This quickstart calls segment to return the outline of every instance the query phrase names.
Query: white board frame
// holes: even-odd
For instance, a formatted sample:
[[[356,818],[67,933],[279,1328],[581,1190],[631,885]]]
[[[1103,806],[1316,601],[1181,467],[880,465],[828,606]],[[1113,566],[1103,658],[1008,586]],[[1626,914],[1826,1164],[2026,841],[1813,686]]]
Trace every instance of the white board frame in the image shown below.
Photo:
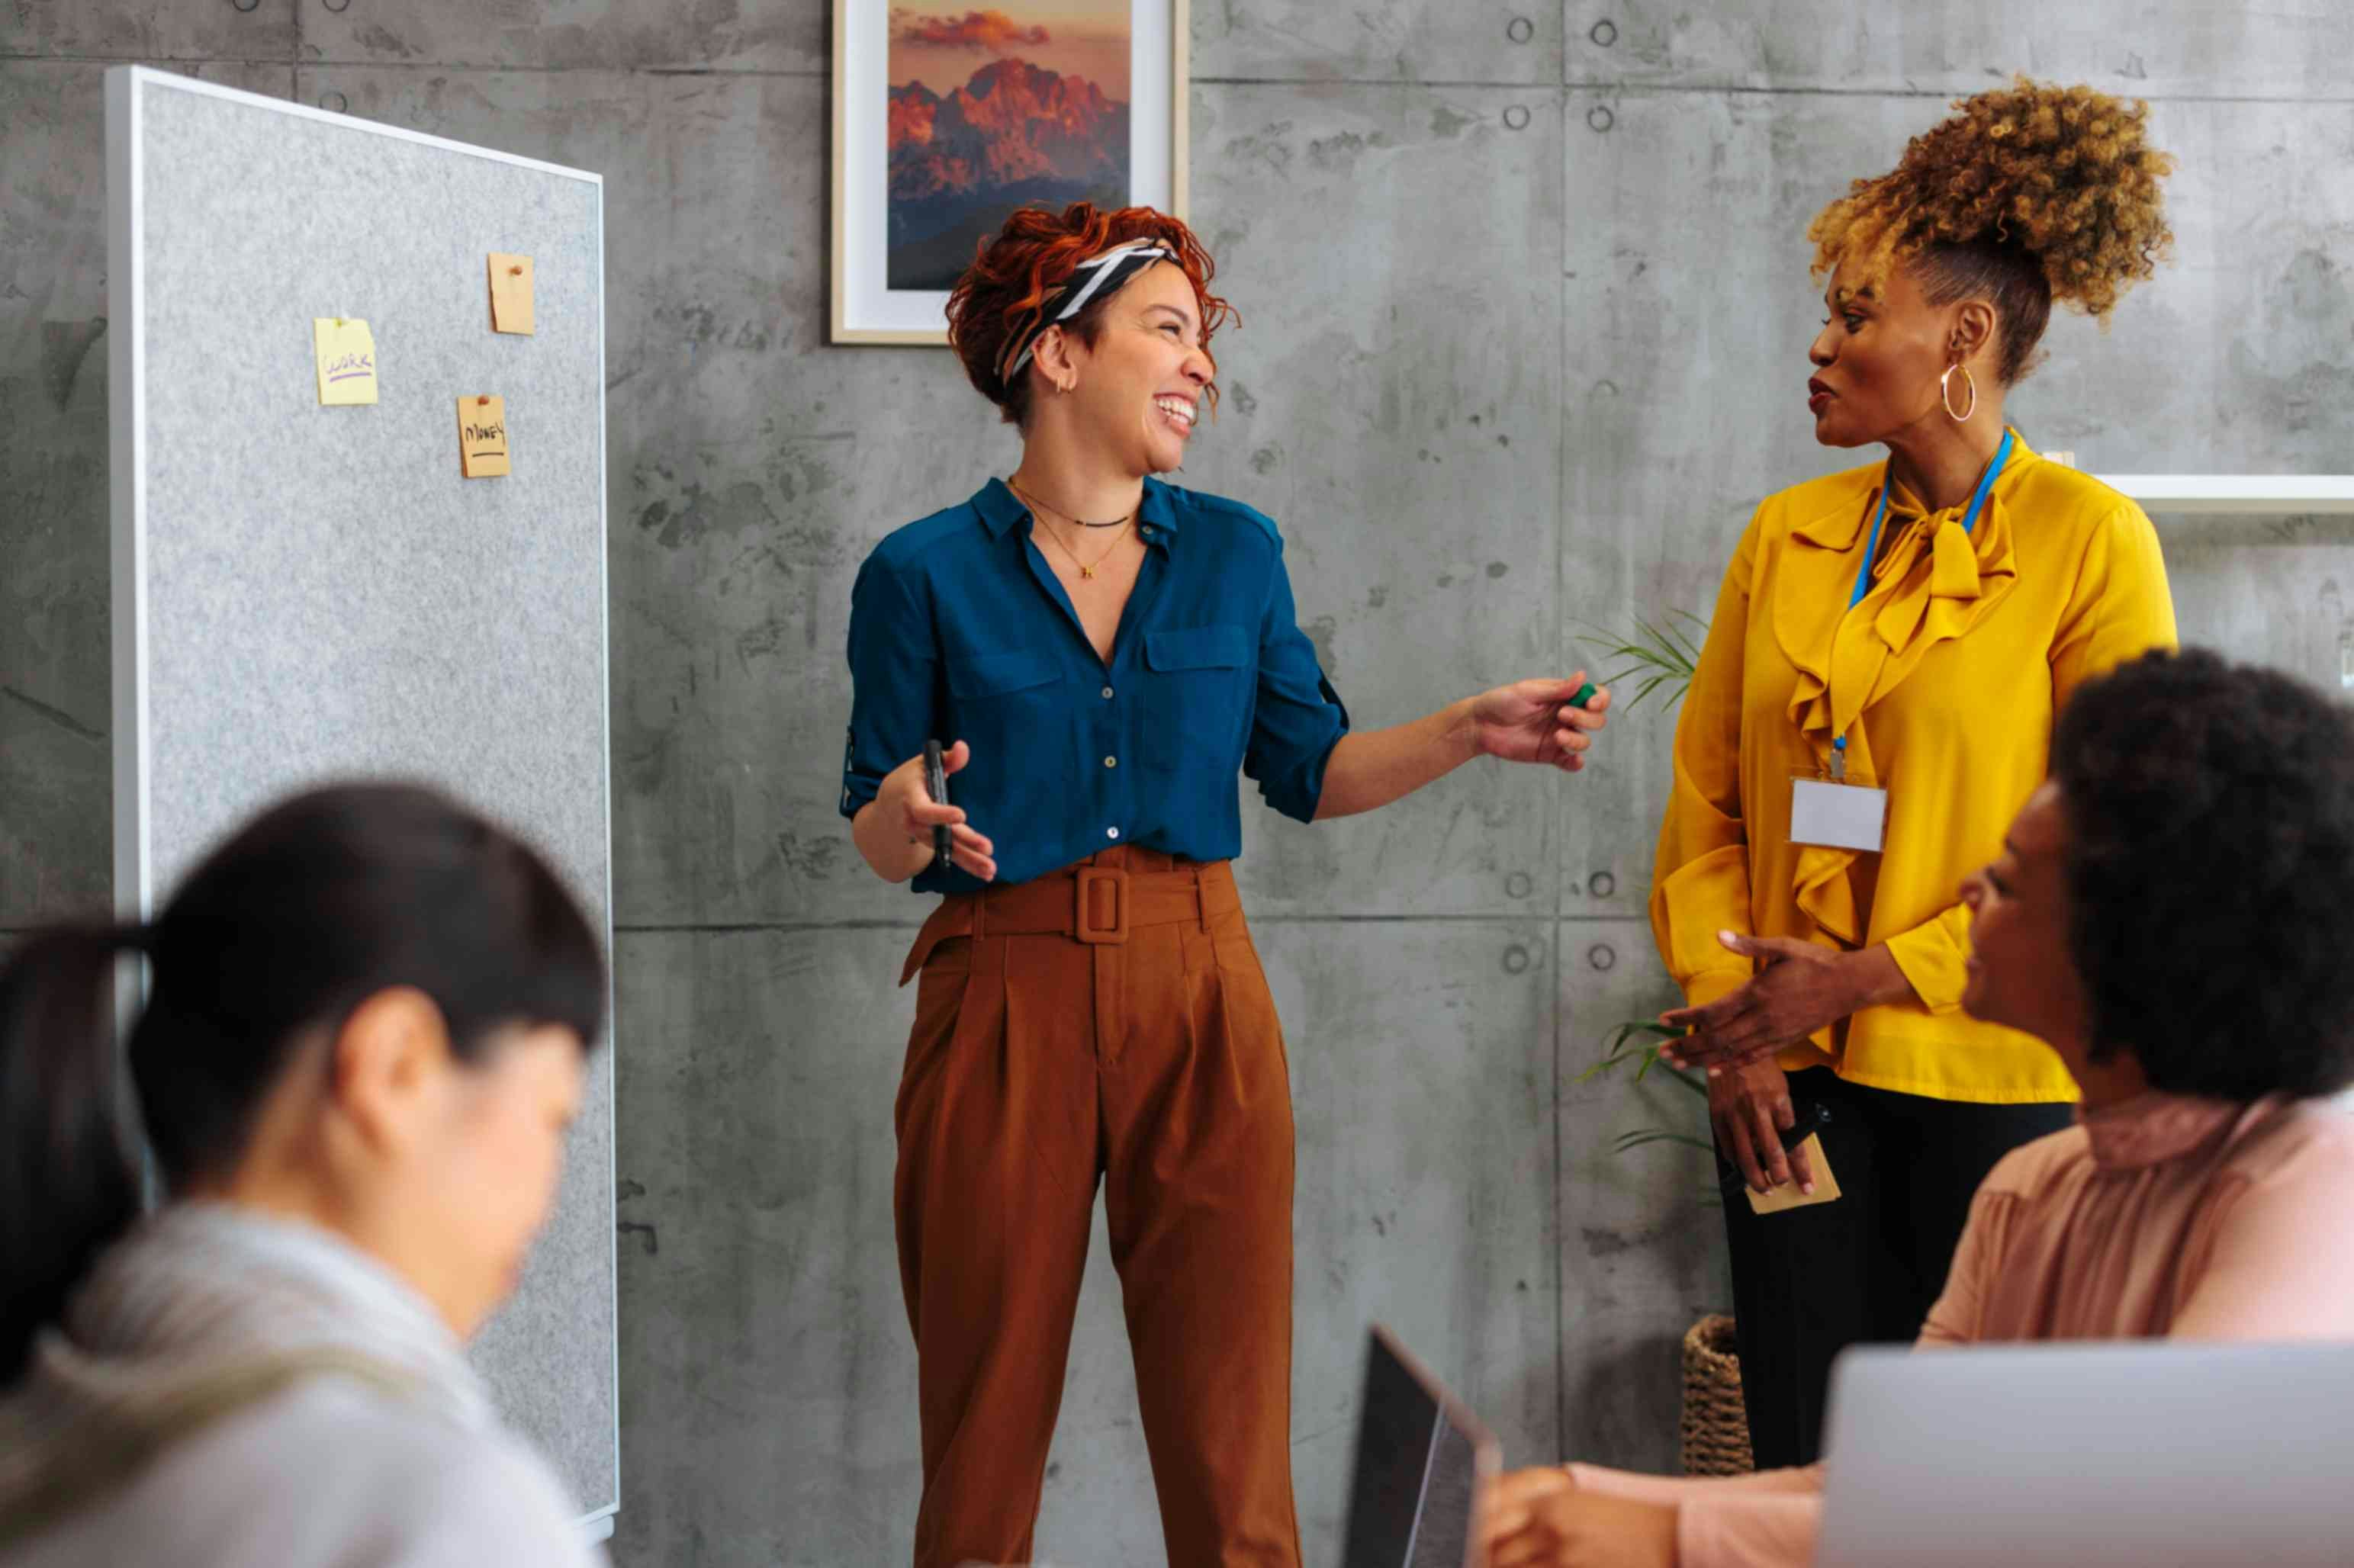
[[[145,321],[143,91],[154,87],[224,100],[280,115],[324,122],[355,133],[383,136],[588,183],[599,194],[597,298],[603,299],[603,181],[600,175],[195,79],[143,65],[111,67],[106,73],[114,905],[123,922],[145,922],[154,917],[149,736]],[[610,1347],[613,1388],[617,1391],[611,1445],[615,1496],[590,1503],[577,1521],[587,1540],[610,1538],[620,1504],[618,1333]],[[610,562],[599,560],[601,641],[605,662],[599,684],[610,693]],[[144,982],[127,969],[118,995],[118,1018],[134,1017]],[[618,1234],[608,1226],[613,1320],[618,1323]],[[605,949],[612,951],[610,847],[606,857]],[[602,397],[599,401],[598,471],[607,461],[607,419]],[[610,502],[599,488],[599,535],[610,530]],[[599,386],[605,385],[605,334],[599,332]],[[605,839],[611,841],[611,789],[606,789]],[[605,775],[610,780],[610,725],[605,726]],[[614,1011],[610,961],[605,1008],[610,1021]],[[617,1155],[610,1136],[601,1153],[610,1170]]]

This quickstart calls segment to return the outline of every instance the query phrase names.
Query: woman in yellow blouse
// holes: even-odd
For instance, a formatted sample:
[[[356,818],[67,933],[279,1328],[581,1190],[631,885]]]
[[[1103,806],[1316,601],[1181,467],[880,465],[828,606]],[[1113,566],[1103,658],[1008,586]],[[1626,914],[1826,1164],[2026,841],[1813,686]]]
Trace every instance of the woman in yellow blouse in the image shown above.
[[[2171,162],[2143,141],[2145,105],[2024,81],[1956,103],[1957,114],[1912,142],[1894,172],[1858,184],[1811,226],[1829,315],[1810,353],[1809,407],[1823,445],[1887,447],[1888,461],[1794,486],[1762,503],[1734,556],[1677,731],[1673,792],[1659,838],[1651,914],[1660,953],[1690,1004],[1664,1018],[1690,1033],[1669,1046],[1670,1060],[1709,1068],[1712,1122],[1724,1170],[1742,1366],[1755,1457],[1761,1468],[1815,1460],[1829,1363],[1845,1343],[1912,1340],[1940,1287],[1978,1182],[2009,1149],[2068,1125],[2074,1089],[2058,1057],[2030,1037],[1960,1012],[1969,959],[1962,877],[1999,853],[2006,825],[2043,779],[2054,715],[2084,679],[2176,637],[2165,572],[2150,522],[2130,499],[2034,451],[2004,420],[2005,393],[2031,366],[2054,299],[2103,318],[2168,242],[2158,188]],[[1824,1173],[1803,1145],[1786,1157],[1782,1133],[1812,1123],[1840,1197],[1760,1215],[1740,1195],[1795,1182],[1812,1198]]]

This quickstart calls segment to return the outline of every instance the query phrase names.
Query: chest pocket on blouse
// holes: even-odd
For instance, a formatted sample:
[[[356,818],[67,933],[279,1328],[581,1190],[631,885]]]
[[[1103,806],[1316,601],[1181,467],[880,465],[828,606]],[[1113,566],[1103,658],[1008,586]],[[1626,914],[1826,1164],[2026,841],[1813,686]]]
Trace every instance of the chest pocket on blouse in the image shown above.
[[[1253,646],[1245,627],[1232,623],[1148,631],[1144,642],[1144,665],[1148,672],[1150,702],[1140,742],[1143,756],[1154,766],[1166,770],[1201,762],[1230,773],[1238,766],[1250,715],[1256,667]]]

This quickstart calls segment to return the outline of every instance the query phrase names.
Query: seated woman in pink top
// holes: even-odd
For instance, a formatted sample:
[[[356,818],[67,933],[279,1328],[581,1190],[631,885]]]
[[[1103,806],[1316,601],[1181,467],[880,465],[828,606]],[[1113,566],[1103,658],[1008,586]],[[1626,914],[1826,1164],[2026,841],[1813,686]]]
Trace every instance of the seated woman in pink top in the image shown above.
[[[1967,1011],[2041,1037],[2059,1054],[2083,1091],[2079,1126],[2017,1149],[1979,1188],[1946,1285],[1917,1342],[1926,1348],[2020,1340],[2168,1337],[2212,1340],[2354,1339],[2354,1117],[2314,1101],[2354,1079],[2354,717],[2288,677],[2194,652],[2150,654],[2080,690],[2056,726],[2050,778],[2018,814],[2002,855],[1962,890],[1974,916]],[[1811,1560],[1819,1511],[1821,1466],[1718,1480],[1655,1478],[1575,1464],[1506,1477],[1489,1523],[1492,1567],[1795,1568]]]

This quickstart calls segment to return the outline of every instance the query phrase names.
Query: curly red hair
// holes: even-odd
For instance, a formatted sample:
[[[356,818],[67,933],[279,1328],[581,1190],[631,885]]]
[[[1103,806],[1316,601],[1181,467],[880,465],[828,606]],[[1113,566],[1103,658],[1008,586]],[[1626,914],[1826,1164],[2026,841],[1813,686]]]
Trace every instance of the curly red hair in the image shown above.
[[[1228,302],[1209,291],[1215,263],[1188,225],[1149,207],[1106,210],[1080,201],[1057,215],[1039,207],[1023,207],[1012,214],[998,235],[981,245],[973,263],[958,281],[948,302],[949,337],[975,388],[1002,409],[1005,421],[1025,426],[1031,401],[1027,372],[1009,382],[999,369],[1008,342],[1035,324],[1053,292],[1069,280],[1080,263],[1118,245],[1139,239],[1157,239],[1173,250],[1196,295],[1204,353],[1217,327],[1240,319]],[[1095,343],[1108,298],[1097,297],[1065,327],[1088,344]],[[1214,410],[1218,392],[1214,383],[1207,393]]]

